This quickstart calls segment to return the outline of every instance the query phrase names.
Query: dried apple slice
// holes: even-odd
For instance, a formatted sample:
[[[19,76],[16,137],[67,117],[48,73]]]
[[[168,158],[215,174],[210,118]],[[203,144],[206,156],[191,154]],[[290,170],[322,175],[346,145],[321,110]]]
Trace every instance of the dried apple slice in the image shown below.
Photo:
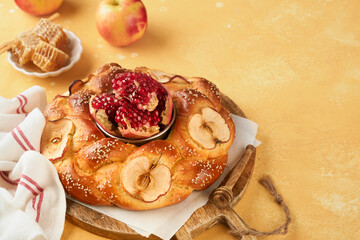
[[[161,196],[167,193],[170,187],[171,181],[171,174],[169,168],[164,165],[160,164],[155,167],[148,173],[146,173],[139,178],[138,179],[143,185],[145,188],[141,191],[141,195],[142,199],[146,202],[151,202],[156,200]],[[147,176],[148,180],[146,178]]]
[[[215,148],[217,142],[221,142],[224,143],[229,141],[230,137],[230,131],[229,127],[226,122],[220,114],[214,109],[209,107],[205,107],[201,109],[201,113],[195,114],[191,116],[188,125],[188,130],[190,135],[193,140],[206,149],[211,149]]]
[[[151,164],[149,158],[145,156],[140,156],[131,160],[125,167],[122,172],[121,176],[121,180],[123,185],[125,189],[132,197],[140,199],[146,202],[152,202],[156,200],[161,196],[165,194],[169,191],[171,183],[171,173],[168,167],[162,164],[156,164],[158,163]]]
[[[74,133],[75,127],[71,120],[63,118],[64,119],[57,120],[52,122],[50,121],[47,122],[42,135],[41,142],[41,153],[51,161],[54,161],[64,156],[65,153],[69,146],[71,141],[71,137]]]
[[[204,148],[211,149],[215,147],[216,143],[215,139],[214,139],[211,131],[204,121],[204,117],[200,114],[194,114],[189,121],[188,128],[190,136],[198,143],[204,147]]]
[[[230,137],[230,132],[229,128],[227,124],[221,115],[216,111],[212,108],[206,107],[202,109],[202,114],[207,126],[210,128],[215,139],[221,142],[225,142],[229,141]]]
[[[69,89],[69,95],[71,95],[76,92],[80,90],[85,84],[82,80],[75,80],[70,84]]]

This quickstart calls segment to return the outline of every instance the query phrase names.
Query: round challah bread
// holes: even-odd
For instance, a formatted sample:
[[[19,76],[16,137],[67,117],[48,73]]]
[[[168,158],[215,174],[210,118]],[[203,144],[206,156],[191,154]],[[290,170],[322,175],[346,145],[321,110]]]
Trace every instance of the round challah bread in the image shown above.
[[[58,95],[46,108],[44,114],[47,121],[41,140],[41,152],[52,161],[58,172],[61,181],[67,193],[74,198],[88,204],[101,205],[115,205],[125,209],[142,210],[158,208],[182,202],[193,190],[203,190],[207,188],[219,178],[226,164],[228,156],[228,151],[233,142],[235,134],[235,126],[229,113],[221,104],[220,92],[214,84],[202,78],[190,78],[141,67],[130,70],[123,68],[114,62],[103,66],[85,80],[73,82],[69,89],[69,96]],[[89,110],[89,103],[93,97],[113,90],[112,81],[117,76],[128,72],[142,73],[154,79],[167,89],[172,98],[176,111],[176,119],[170,133],[166,139],[153,141],[140,146],[125,143],[117,139],[107,137],[98,128]]]

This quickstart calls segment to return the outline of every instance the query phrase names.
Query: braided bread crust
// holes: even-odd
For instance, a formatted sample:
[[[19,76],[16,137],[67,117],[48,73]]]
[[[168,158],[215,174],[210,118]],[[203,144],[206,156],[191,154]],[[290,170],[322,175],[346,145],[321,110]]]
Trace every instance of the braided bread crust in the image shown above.
[[[74,198],[88,204],[101,205],[115,205],[122,208],[134,210],[143,210],[159,208],[182,202],[193,190],[203,190],[207,188],[218,179],[226,165],[229,149],[233,142],[235,134],[235,126],[228,111],[221,104],[220,92],[214,84],[202,78],[190,78],[161,72],[143,67],[136,68],[132,71],[146,73],[166,87],[171,94],[177,113],[175,123],[168,137],[164,140],[156,140],[138,147],[121,141],[117,139],[105,137],[96,125],[89,111],[89,101],[92,96],[107,92],[112,90],[112,81],[118,73],[130,72],[114,62],[103,66],[83,81],[77,81],[71,84],[69,96],[58,95],[46,108],[44,114],[47,121],[41,140],[41,152],[52,161],[58,172],[61,181],[67,193]],[[203,138],[198,137],[198,122],[207,118],[218,123],[224,128],[205,130],[219,137],[203,145]]]

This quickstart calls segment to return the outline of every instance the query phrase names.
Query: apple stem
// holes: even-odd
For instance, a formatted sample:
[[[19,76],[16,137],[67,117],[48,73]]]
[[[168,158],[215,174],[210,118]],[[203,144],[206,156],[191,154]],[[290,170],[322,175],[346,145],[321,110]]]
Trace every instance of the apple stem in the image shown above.
[[[118,6],[119,5],[119,1],[117,0],[113,0],[112,5],[114,6]]]
[[[48,18],[47,19],[47,20],[52,21],[60,16],[60,14],[59,13],[55,13]]]
[[[157,165],[159,161],[162,156],[162,154],[161,152],[159,158],[155,161],[157,162],[154,162],[150,168],[151,169],[152,169]]]

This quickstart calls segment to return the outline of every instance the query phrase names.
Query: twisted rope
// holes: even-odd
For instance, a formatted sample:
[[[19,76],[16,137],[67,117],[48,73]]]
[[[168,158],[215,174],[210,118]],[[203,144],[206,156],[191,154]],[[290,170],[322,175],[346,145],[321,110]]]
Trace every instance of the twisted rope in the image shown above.
[[[272,180],[269,176],[265,176],[265,177],[260,179],[259,181],[270,193],[273,197],[275,202],[276,203],[281,206],[285,214],[286,218],[286,220],[284,224],[278,228],[272,231],[262,232],[250,227],[245,223],[244,224],[247,229],[248,230],[244,230],[232,231],[230,233],[235,237],[242,239],[242,236],[247,235],[259,236],[278,235],[278,234],[283,235],[287,233],[288,231],[288,227],[291,222],[290,212],[289,209],[285,203],[282,196],[278,193],[274,184]]]

